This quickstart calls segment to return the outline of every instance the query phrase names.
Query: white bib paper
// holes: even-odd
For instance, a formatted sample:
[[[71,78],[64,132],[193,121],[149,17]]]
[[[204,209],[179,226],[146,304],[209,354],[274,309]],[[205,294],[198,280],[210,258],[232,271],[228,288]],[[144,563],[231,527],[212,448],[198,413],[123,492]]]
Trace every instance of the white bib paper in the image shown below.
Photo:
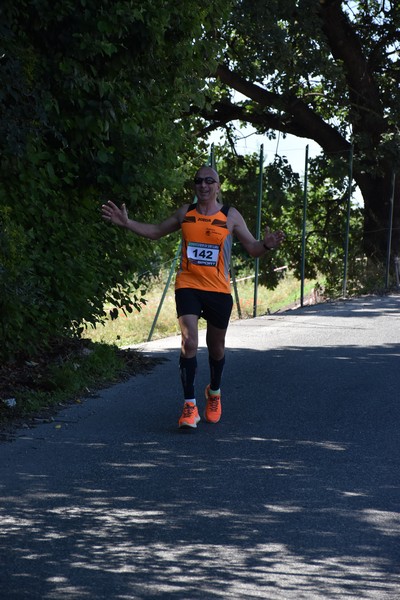
[[[190,262],[193,264],[204,266],[216,266],[218,261],[219,251],[219,247],[218,245],[193,242],[189,242],[187,249],[187,256]]]

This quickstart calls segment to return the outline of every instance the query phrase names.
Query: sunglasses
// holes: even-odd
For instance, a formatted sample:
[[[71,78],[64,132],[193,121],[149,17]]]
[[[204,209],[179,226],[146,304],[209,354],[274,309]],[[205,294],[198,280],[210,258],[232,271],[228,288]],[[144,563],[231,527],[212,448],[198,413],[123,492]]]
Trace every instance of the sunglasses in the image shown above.
[[[218,183],[215,179],[209,176],[207,177],[195,177],[194,180],[194,184],[197,185],[201,185],[203,181],[208,185],[210,185],[214,183]]]

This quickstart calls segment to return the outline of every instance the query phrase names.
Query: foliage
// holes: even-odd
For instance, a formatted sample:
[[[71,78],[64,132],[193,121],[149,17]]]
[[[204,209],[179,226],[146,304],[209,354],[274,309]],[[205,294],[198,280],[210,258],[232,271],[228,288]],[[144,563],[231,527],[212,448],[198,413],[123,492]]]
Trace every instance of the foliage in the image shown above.
[[[137,351],[119,349],[112,343],[107,344],[85,340],[67,340],[54,340],[52,346],[35,361],[18,360],[0,366],[0,426],[31,417],[48,419],[58,408],[60,403],[71,402],[80,402],[80,396],[93,395],[100,387],[149,369],[159,361],[147,358]],[[10,407],[6,400],[13,400],[15,405]]]
[[[351,210],[351,247],[380,260],[386,250],[388,201],[393,172],[399,164],[398,123],[400,109],[398,55],[399,8],[394,2],[321,0],[215,1],[211,6],[194,0],[171,2],[160,0],[54,0],[3,0],[0,9],[0,68],[2,79],[0,94],[0,361],[22,353],[32,355],[51,345],[52,338],[80,336],[83,325],[94,325],[105,320],[104,304],[109,303],[111,316],[142,309],[149,280],[176,251],[178,236],[171,236],[154,244],[103,223],[99,214],[100,204],[109,198],[126,204],[131,218],[159,222],[179,204],[192,198],[191,175],[207,158],[207,149],[199,134],[223,125],[231,142],[234,120],[250,123],[272,138],[277,130],[317,140],[326,154],[311,167],[307,220],[307,248],[306,275],[312,276],[323,267],[332,286],[338,288],[343,265],[349,143],[354,142],[354,177],[364,196],[366,211]],[[287,263],[299,274],[301,255],[302,184],[283,157],[265,168],[263,188],[267,199],[262,211],[262,223],[287,230],[288,240],[284,247],[265,258],[271,288],[278,280],[273,268]],[[224,199],[241,210],[255,232],[258,157],[242,160],[223,150],[220,157]],[[395,189],[393,247],[399,252],[400,226],[399,177]],[[235,245],[236,263],[242,268],[250,261]],[[359,266],[353,260],[357,285]]]
[[[281,229],[286,233],[286,240],[279,250],[265,254],[261,261],[260,282],[273,290],[279,282],[280,272],[274,270],[285,265],[300,280],[302,268],[304,202],[306,201],[305,259],[305,278],[315,279],[323,272],[327,291],[336,294],[342,290],[346,247],[348,201],[348,166],[337,160],[334,165],[322,157],[310,161],[306,200],[303,183],[284,157],[276,156],[273,162],[263,166],[261,205],[261,236],[266,225],[272,230]],[[257,209],[260,181],[260,155],[236,156],[227,145],[218,152],[218,167],[222,182],[223,202],[236,207],[244,217],[253,235],[257,235]],[[358,261],[353,257],[362,255],[362,210],[356,206],[350,206],[349,239],[348,244],[351,256],[348,266],[349,287],[354,291],[361,285]],[[254,260],[248,256],[239,243],[235,243],[233,254],[234,266],[239,275],[254,269]]]
[[[22,343],[19,334],[24,322],[23,312],[24,307],[30,299],[34,289],[30,267],[26,263],[27,251],[23,229],[10,219],[10,209],[3,205],[0,209],[0,254],[1,258],[0,271],[0,303],[1,325],[1,338],[5,347],[13,343],[17,344]]]
[[[258,131],[272,137],[279,131],[315,140],[331,162],[340,155],[346,164],[350,146],[354,145],[353,175],[364,197],[363,251],[369,259],[381,260],[386,256],[392,178],[400,163],[400,140],[398,126],[400,114],[400,87],[399,50],[400,4],[389,0],[362,0],[354,1],[330,0],[274,0],[267,2],[260,0],[241,0],[233,3],[233,9],[221,32],[220,63],[209,86],[209,105],[199,113],[195,106],[192,111],[204,117],[203,131],[225,126],[230,140],[234,139],[233,125],[235,121],[252,124]],[[400,180],[397,176],[395,184],[393,222],[393,254],[400,253]]]
[[[195,148],[189,125],[180,118],[190,102],[202,107],[204,100],[198,84],[213,66],[214,44],[204,34],[217,28],[226,3],[217,1],[212,9],[197,1],[166,3],[161,0],[140,2],[136,0],[70,0],[66,2],[43,0],[13,2],[5,0],[0,7],[1,20],[0,65],[3,86],[0,95],[0,251],[0,286],[2,293],[2,324],[0,344],[0,359],[7,359],[19,352],[34,353],[49,344],[53,336],[80,334],[82,321],[94,323],[104,317],[103,307],[105,300],[124,310],[139,309],[143,300],[142,283],[136,278],[132,288],[127,283],[133,276],[160,262],[159,249],[139,239],[105,225],[100,218],[100,203],[108,198],[126,203],[131,215],[139,219],[160,220],[169,213],[173,205],[172,194],[187,176],[186,154]],[[160,246],[165,251],[176,243],[173,239]],[[177,156],[181,157],[183,168],[178,167]]]
[[[104,343],[115,344],[120,347],[124,347],[141,344],[147,341],[151,331],[151,339],[158,339],[168,336],[179,334],[179,326],[176,316],[174,289],[172,285],[169,287],[160,311],[160,300],[165,291],[165,284],[168,274],[167,270],[161,280],[152,284],[147,295],[148,302],[140,314],[136,313],[130,314],[117,320],[107,319],[103,326],[94,330],[90,328],[84,333],[85,338],[95,341]],[[267,313],[285,310],[289,306],[298,305],[300,298],[300,283],[288,270],[281,276],[277,286],[272,290],[263,285],[257,285],[257,312],[259,316]],[[242,274],[250,278],[238,278],[236,290],[233,289],[234,302],[231,320],[252,318],[254,313],[255,282],[253,277],[255,265],[251,264],[250,270]],[[305,303],[311,295],[316,301],[315,289],[319,285],[315,280],[305,280]],[[200,319],[199,324],[200,329],[204,329],[206,325],[205,319]],[[322,285],[326,282],[319,278],[318,282]],[[155,324],[155,317],[158,312],[158,317]],[[238,302],[240,307],[238,311]]]
[[[231,152],[229,148],[225,147],[220,149],[217,155],[219,172],[222,184],[222,200],[225,204],[236,207],[243,216],[252,234],[257,237],[258,214],[257,216],[260,178],[260,159],[256,154],[239,156]],[[278,167],[269,166],[265,170],[263,166],[262,188],[263,192],[261,200],[260,229],[262,234],[266,225],[272,230],[276,228],[279,221],[280,207],[285,201],[287,189],[290,185],[289,179],[283,181]],[[265,255],[262,259],[261,282],[271,289],[275,288],[279,280],[278,272],[273,269],[285,263],[287,256],[283,248],[276,252]],[[238,241],[234,240],[232,256],[234,269],[238,277],[247,275],[249,271],[254,270],[255,260],[249,256]]]

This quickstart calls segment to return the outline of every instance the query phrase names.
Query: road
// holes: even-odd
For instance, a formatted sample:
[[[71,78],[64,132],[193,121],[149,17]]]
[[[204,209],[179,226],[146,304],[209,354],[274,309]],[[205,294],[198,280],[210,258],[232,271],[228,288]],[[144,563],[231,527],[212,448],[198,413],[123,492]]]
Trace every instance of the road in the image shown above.
[[[195,600],[255,600],[399,599],[400,595],[400,408],[399,398],[400,294],[340,301],[232,323],[227,336],[227,360],[223,383],[223,418],[217,426],[201,422],[194,432],[176,428],[182,402],[178,369],[179,337],[146,343],[141,351],[166,359],[150,371],[101,391],[98,396],[61,410],[54,422],[19,430],[13,441],[0,443],[1,494],[0,513],[0,597],[5,600]],[[207,357],[202,333],[197,384],[199,405],[207,379]]]

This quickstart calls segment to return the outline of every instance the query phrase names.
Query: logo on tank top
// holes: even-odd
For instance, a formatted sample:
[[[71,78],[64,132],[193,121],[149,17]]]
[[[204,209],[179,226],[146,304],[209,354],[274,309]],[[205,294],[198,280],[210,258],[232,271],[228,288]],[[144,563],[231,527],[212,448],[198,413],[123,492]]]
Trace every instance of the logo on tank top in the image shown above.
[[[211,228],[207,228],[205,231],[205,235],[208,237],[213,237],[217,239],[217,240],[221,240],[223,236],[221,234],[218,230]]]

